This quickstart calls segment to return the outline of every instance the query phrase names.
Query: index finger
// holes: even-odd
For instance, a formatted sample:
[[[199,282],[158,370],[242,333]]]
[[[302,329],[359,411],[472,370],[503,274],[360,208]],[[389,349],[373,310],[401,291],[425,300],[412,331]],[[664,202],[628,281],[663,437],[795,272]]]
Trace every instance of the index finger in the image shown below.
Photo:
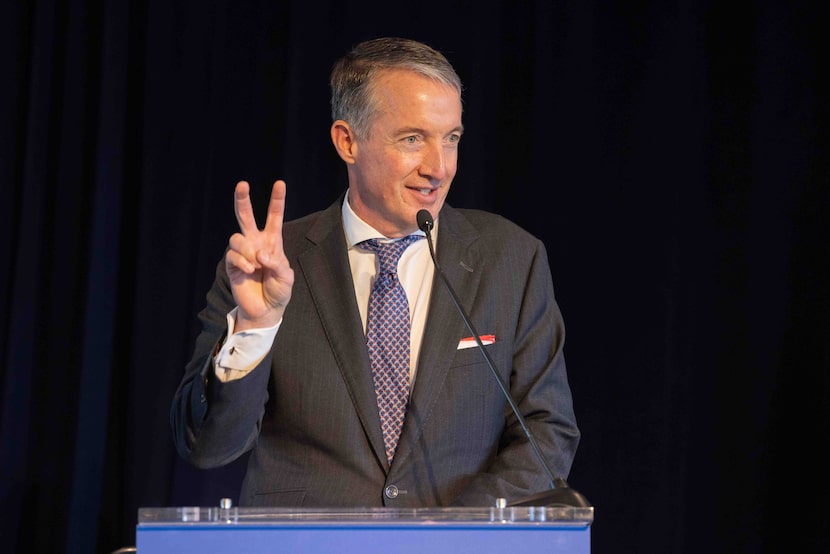
[[[282,180],[276,180],[273,186],[271,196],[268,207],[264,232],[270,237],[277,239],[280,237],[284,218],[286,191],[286,183]]]
[[[250,198],[250,187],[248,182],[244,181],[239,181],[235,187],[234,200],[234,208],[235,214],[241,233],[247,236],[252,232],[258,230]]]

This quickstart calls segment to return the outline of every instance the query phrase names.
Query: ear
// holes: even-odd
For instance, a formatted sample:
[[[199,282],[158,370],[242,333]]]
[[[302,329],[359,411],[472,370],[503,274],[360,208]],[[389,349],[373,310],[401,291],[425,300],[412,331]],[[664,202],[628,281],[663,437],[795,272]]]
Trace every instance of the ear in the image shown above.
[[[348,164],[354,164],[356,160],[357,150],[357,142],[355,139],[355,135],[349,124],[343,120],[335,120],[332,125],[330,131],[332,142],[339,156]]]

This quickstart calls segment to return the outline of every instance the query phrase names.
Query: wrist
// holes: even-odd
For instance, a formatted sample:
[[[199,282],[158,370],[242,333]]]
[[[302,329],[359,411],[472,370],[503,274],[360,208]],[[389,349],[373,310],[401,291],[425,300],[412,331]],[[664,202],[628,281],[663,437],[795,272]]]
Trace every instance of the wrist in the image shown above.
[[[278,309],[272,310],[258,317],[252,317],[241,310],[237,309],[234,315],[235,320],[233,333],[246,331],[252,329],[264,329],[277,326],[281,322],[284,309]]]

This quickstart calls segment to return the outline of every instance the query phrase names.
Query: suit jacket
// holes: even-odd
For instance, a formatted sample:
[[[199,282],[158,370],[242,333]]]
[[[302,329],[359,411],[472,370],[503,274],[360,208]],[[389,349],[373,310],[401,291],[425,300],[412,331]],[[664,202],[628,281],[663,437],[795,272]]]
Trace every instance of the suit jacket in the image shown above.
[[[496,498],[516,499],[551,488],[549,480],[478,347],[458,349],[460,339],[471,336],[436,271],[414,387],[393,464],[387,463],[365,339],[351,277],[341,214],[342,197],[329,208],[283,225],[284,248],[296,275],[291,299],[269,355],[246,378],[224,383],[213,377],[212,357],[226,330],[226,313],[235,306],[222,260],[200,318],[203,327],[170,411],[174,438],[179,453],[199,468],[219,467],[252,450],[239,501],[242,506],[331,507],[493,505]],[[479,334],[495,334],[496,342],[486,346],[555,477],[567,477],[579,440],[563,353],[564,325],[555,298],[546,251],[542,242],[504,218],[484,211],[455,209],[445,204],[440,214],[437,251],[442,268]]]

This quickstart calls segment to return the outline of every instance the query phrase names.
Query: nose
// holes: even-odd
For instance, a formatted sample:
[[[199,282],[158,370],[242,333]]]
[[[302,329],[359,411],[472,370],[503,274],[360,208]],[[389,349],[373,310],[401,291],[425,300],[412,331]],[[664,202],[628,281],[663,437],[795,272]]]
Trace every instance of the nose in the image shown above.
[[[430,143],[423,150],[423,155],[420,166],[419,171],[422,176],[429,179],[439,181],[444,179],[447,174],[447,161],[448,153],[445,152],[443,145]]]

